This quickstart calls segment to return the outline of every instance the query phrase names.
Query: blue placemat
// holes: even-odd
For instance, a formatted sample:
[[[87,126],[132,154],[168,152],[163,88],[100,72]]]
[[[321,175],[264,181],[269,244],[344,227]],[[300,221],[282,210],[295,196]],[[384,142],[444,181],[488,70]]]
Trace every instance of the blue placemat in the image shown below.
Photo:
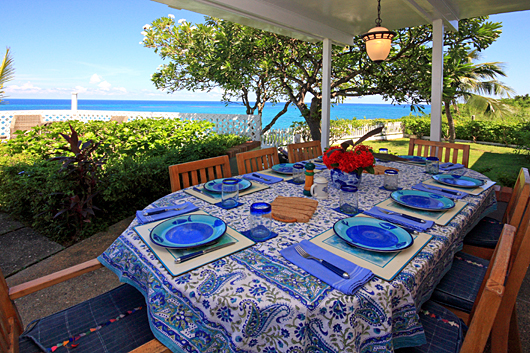
[[[214,204],[214,205],[224,209],[231,209],[236,208],[244,204],[245,203],[238,202],[238,204],[230,207],[226,207],[222,205],[222,200],[221,202],[215,203]]]
[[[240,233],[244,235],[244,236],[254,241],[255,242],[263,242],[278,236],[278,234],[274,232],[271,232],[269,236],[263,239],[256,239],[252,236],[251,231],[250,229],[242,232]]]

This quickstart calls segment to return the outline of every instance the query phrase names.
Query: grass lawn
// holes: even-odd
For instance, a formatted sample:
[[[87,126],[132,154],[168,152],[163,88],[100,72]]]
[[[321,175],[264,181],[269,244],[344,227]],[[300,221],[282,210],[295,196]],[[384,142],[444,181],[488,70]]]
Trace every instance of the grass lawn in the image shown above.
[[[515,149],[507,147],[501,147],[471,143],[467,143],[471,146],[469,167],[487,176],[501,185],[506,186],[513,187],[521,167],[530,167],[530,161],[528,157],[513,153]],[[388,148],[390,153],[401,155],[408,154],[409,139],[397,139],[399,140],[381,141],[366,141],[365,144],[372,147],[376,153],[379,148]]]

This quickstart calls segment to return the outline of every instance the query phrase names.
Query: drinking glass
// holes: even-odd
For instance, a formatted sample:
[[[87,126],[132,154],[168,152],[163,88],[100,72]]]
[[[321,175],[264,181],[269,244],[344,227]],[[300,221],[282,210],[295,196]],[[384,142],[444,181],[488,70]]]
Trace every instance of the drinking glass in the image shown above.
[[[388,149],[386,148],[379,148],[379,153],[384,154],[388,154]]]
[[[222,206],[225,208],[232,208],[237,206],[239,202],[239,180],[234,178],[227,178],[222,181]]]
[[[249,220],[251,233],[253,238],[257,240],[262,240],[266,238],[270,235],[271,231],[272,222],[271,211],[271,205],[267,203],[263,202],[260,202],[251,204],[250,212],[250,216]]]
[[[439,159],[436,157],[427,157],[426,160],[425,171],[430,174],[438,174],[439,172]]]
[[[293,167],[293,182],[297,184],[301,184],[305,182],[305,178],[304,167],[302,164],[294,164]]]
[[[398,171],[391,169],[386,169],[384,175],[384,183],[383,187],[387,190],[394,191],[398,189],[399,181],[399,176]]]
[[[357,195],[358,188],[354,186],[348,185],[342,185],[340,193],[340,208],[341,212],[349,215],[353,215],[358,213],[358,193]]]

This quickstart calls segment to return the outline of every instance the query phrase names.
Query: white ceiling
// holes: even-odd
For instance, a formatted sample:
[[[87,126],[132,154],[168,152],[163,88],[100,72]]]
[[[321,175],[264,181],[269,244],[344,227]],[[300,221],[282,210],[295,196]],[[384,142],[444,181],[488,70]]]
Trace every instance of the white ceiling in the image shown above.
[[[361,34],[374,27],[377,14],[377,0],[153,0],[178,9],[184,9],[232,21],[238,23],[308,41],[320,40],[327,38],[338,44],[352,44],[352,36]],[[446,28],[453,29],[458,26],[457,22],[461,19],[493,14],[526,10],[530,10],[530,0],[381,0],[381,17],[383,26],[389,29],[397,29],[431,23],[436,19],[443,19]]]

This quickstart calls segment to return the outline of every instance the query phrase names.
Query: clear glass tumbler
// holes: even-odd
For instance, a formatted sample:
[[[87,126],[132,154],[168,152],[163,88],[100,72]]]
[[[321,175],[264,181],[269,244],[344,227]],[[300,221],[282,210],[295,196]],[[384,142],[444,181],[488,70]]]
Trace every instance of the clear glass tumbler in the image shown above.
[[[426,161],[425,171],[430,174],[438,174],[439,172],[439,159],[436,157],[428,157],[427,156]]]
[[[239,180],[234,178],[228,178],[223,180],[222,185],[222,207],[227,208],[232,208],[237,206],[239,202]]]
[[[384,182],[383,187],[387,190],[394,191],[398,189],[399,185],[399,176],[398,171],[391,169],[386,169],[384,175]]]
[[[349,215],[353,215],[359,212],[358,205],[358,188],[354,186],[348,185],[342,185],[340,193],[340,208],[341,212]]]
[[[250,209],[250,216],[249,220],[252,237],[257,240],[262,240],[266,238],[271,234],[272,218],[271,209],[271,205],[267,203],[263,202],[253,203]]]
[[[301,164],[294,164],[293,167],[293,182],[297,183],[295,184],[300,184],[305,183],[305,173],[304,166]]]
[[[384,154],[388,154],[388,149],[386,148],[379,148],[379,153]]]

